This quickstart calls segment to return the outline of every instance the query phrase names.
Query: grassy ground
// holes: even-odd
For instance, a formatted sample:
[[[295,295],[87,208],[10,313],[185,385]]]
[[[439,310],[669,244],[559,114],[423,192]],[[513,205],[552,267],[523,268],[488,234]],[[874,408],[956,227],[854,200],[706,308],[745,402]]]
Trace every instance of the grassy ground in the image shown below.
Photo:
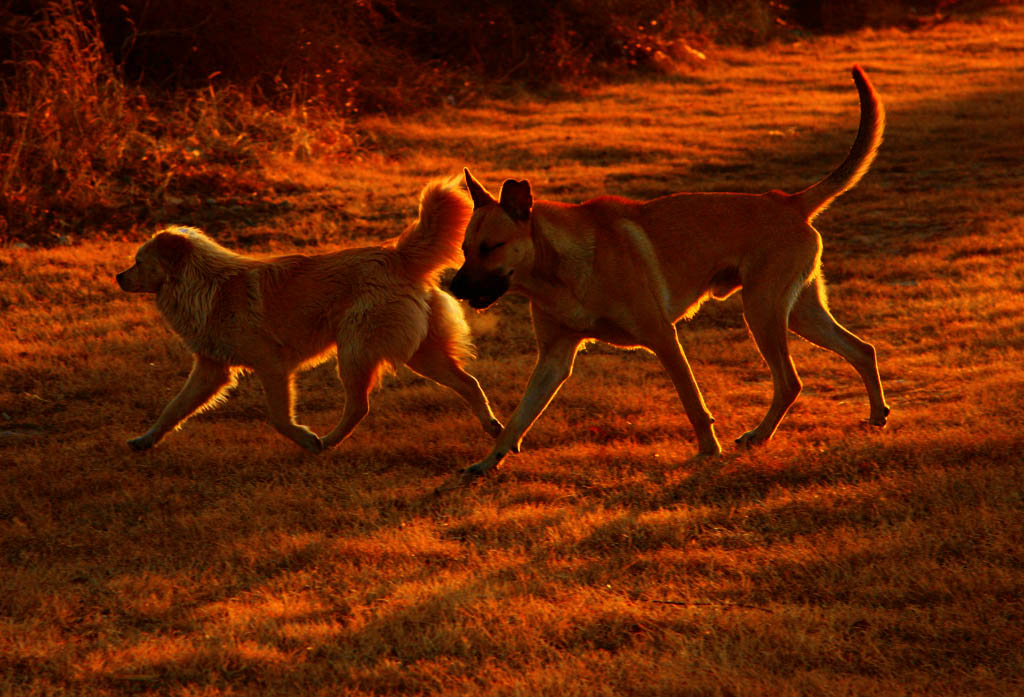
[[[132,454],[123,441],[143,431],[186,376],[189,357],[146,300],[119,293],[111,276],[126,266],[135,246],[111,241],[55,249],[0,249],[0,695],[113,694],[234,695],[1006,695],[1024,692],[1024,599],[1021,430],[1024,419],[1024,142],[1020,137],[1024,11],[1005,9],[976,24],[950,23],[913,33],[888,30],[745,51],[725,50],[675,77],[608,87],[571,101],[516,101],[363,123],[371,139],[357,161],[329,166],[282,158],[266,186],[247,198],[208,196],[178,201],[167,214],[197,220],[250,252],[321,247],[393,235],[413,215],[414,195],[427,178],[469,166],[492,187],[506,176],[530,177],[539,197],[578,201],[601,192],[644,197],[680,190],[798,188],[829,172],[852,143],[858,110],[848,66],[863,63],[890,110],[887,140],[869,177],[819,219],[837,318],[875,345],[894,417],[884,432],[861,429],[868,405],[855,374],[835,356],[793,340],[805,392],[769,446],[708,461],[691,460],[696,445],[672,389],[653,357],[593,347],[578,359],[575,376],[498,474],[472,488],[435,497],[434,488],[490,449],[475,421],[454,396],[403,371],[375,394],[370,416],[342,447],[322,457],[305,456],[265,424],[261,390],[245,380],[227,405],[194,419],[150,453]],[[735,301],[706,308],[679,331],[723,439],[737,436],[759,421],[770,397],[770,378],[746,332]],[[480,357],[472,366],[502,417],[511,413],[532,365],[533,345],[524,302],[510,297],[477,319]],[[328,365],[300,380],[302,419],[320,433],[334,424],[342,398]]]

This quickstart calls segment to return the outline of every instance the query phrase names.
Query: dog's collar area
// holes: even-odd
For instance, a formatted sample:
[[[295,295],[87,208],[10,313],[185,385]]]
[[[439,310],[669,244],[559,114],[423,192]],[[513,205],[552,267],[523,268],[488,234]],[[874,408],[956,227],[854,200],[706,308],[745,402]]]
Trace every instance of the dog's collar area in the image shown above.
[[[467,301],[470,306],[475,309],[484,309],[495,303],[501,296],[499,294],[494,296],[479,296],[468,299]]]

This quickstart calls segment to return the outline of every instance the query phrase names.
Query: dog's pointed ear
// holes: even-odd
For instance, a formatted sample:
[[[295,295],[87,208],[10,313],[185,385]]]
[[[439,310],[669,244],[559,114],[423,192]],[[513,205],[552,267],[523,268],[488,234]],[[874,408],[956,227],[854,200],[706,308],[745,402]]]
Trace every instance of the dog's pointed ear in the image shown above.
[[[496,203],[494,199],[478,180],[476,180],[467,168],[464,168],[466,183],[474,205],[474,209],[482,207],[486,205]]]
[[[533,200],[530,183],[526,180],[517,181],[510,179],[504,182],[501,189],[499,203],[509,216],[515,220],[524,221],[529,219],[533,204]]]
[[[161,262],[169,272],[176,273],[181,270],[192,248],[192,243],[187,237],[172,232],[164,231],[157,234],[153,239],[153,243]]]

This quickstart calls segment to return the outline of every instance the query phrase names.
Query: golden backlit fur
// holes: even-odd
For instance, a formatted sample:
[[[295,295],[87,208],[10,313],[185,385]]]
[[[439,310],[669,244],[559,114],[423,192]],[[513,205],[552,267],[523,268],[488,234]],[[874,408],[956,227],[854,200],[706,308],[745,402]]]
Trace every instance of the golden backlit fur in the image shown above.
[[[607,195],[578,205],[536,201],[528,181],[506,180],[496,201],[468,171],[464,174],[475,206],[464,241],[465,262],[451,283],[453,294],[482,309],[509,290],[528,296],[539,348],[537,363],[521,401],[489,456],[466,471],[471,475],[486,473],[517,445],[571,373],[575,356],[582,342],[597,339],[621,346],[646,348],[658,356],[670,376],[696,434],[700,454],[715,455],[721,451],[710,414],[677,339],[675,323],[694,314],[708,298],[722,299],[741,289],[746,323],[772,374],[775,395],[761,424],[737,440],[743,446],[768,441],[802,388],[789,355],[787,329],[840,354],[858,371],[868,391],[871,424],[884,425],[889,412],[879,379],[874,348],[839,325],[828,311],[820,266],[822,239],[810,222],[837,197],[858,183],[873,161],[884,131],[884,110],[861,68],[852,69],[861,104],[860,129],[848,157],[828,176],[797,194],[680,193],[642,202]]]
[[[487,432],[496,436],[501,430],[477,381],[461,367],[472,354],[469,331],[458,304],[436,285],[441,269],[459,263],[462,231],[471,213],[468,199],[454,180],[430,182],[421,193],[419,219],[392,243],[315,255],[292,255],[261,259],[241,255],[226,249],[196,229],[180,227],[160,231],[138,249],[135,264],[116,278],[125,291],[155,293],[158,309],[196,357],[189,380],[146,433],[128,442],[135,449],[148,449],[195,412],[217,404],[242,370],[251,370],[260,378],[266,391],[271,423],[283,434],[314,453],[344,440],[368,411],[368,395],[384,369],[403,365],[454,390],[467,401]],[[322,439],[294,421],[293,374],[330,357],[335,351],[346,397],[344,414],[336,427]]]

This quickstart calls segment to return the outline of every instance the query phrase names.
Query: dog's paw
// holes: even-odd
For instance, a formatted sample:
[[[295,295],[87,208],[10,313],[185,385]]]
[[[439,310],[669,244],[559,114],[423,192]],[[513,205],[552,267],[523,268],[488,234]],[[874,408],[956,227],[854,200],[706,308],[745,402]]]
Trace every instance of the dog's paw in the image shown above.
[[[486,460],[475,464],[462,470],[461,476],[464,481],[471,481],[484,476],[497,467],[496,463],[490,465]]]
[[[492,418],[484,427],[485,431],[494,438],[498,438],[504,429],[503,425],[496,418]]]
[[[765,442],[768,438],[762,437],[755,429],[754,431],[750,431],[737,438],[735,442],[740,448],[747,448],[759,445]]]
[[[316,454],[318,454],[325,450],[325,442],[320,438],[311,430],[305,426],[297,424],[292,424],[285,428],[278,428],[280,432],[306,451]]]
[[[885,426],[887,422],[887,418],[891,412],[891,410],[888,406],[884,406],[880,414],[872,414],[869,418],[868,423],[872,426],[880,428]]]
[[[315,434],[309,431],[308,436],[304,436],[301,440],[297,441],[299,445],[308,451],[314,454],[319,454],[325,450],[324,442]]]
[[[134,451],[139,452],[147,450],[151,448],[155,445],[155,438],[147,434],[128,440],[127,445]]]
[[[721,446],[717,443],[704,447],[700,447],[698,450],[697,457],[702,458],[711,458],[720,456],[722,452]]]
[[[435,489],[434,494],[438,495],[470,486],[485,476],[488,472],[496,467],[496,464],[488,465],[486,460],[475,464],[460,471],[443,484]]]

